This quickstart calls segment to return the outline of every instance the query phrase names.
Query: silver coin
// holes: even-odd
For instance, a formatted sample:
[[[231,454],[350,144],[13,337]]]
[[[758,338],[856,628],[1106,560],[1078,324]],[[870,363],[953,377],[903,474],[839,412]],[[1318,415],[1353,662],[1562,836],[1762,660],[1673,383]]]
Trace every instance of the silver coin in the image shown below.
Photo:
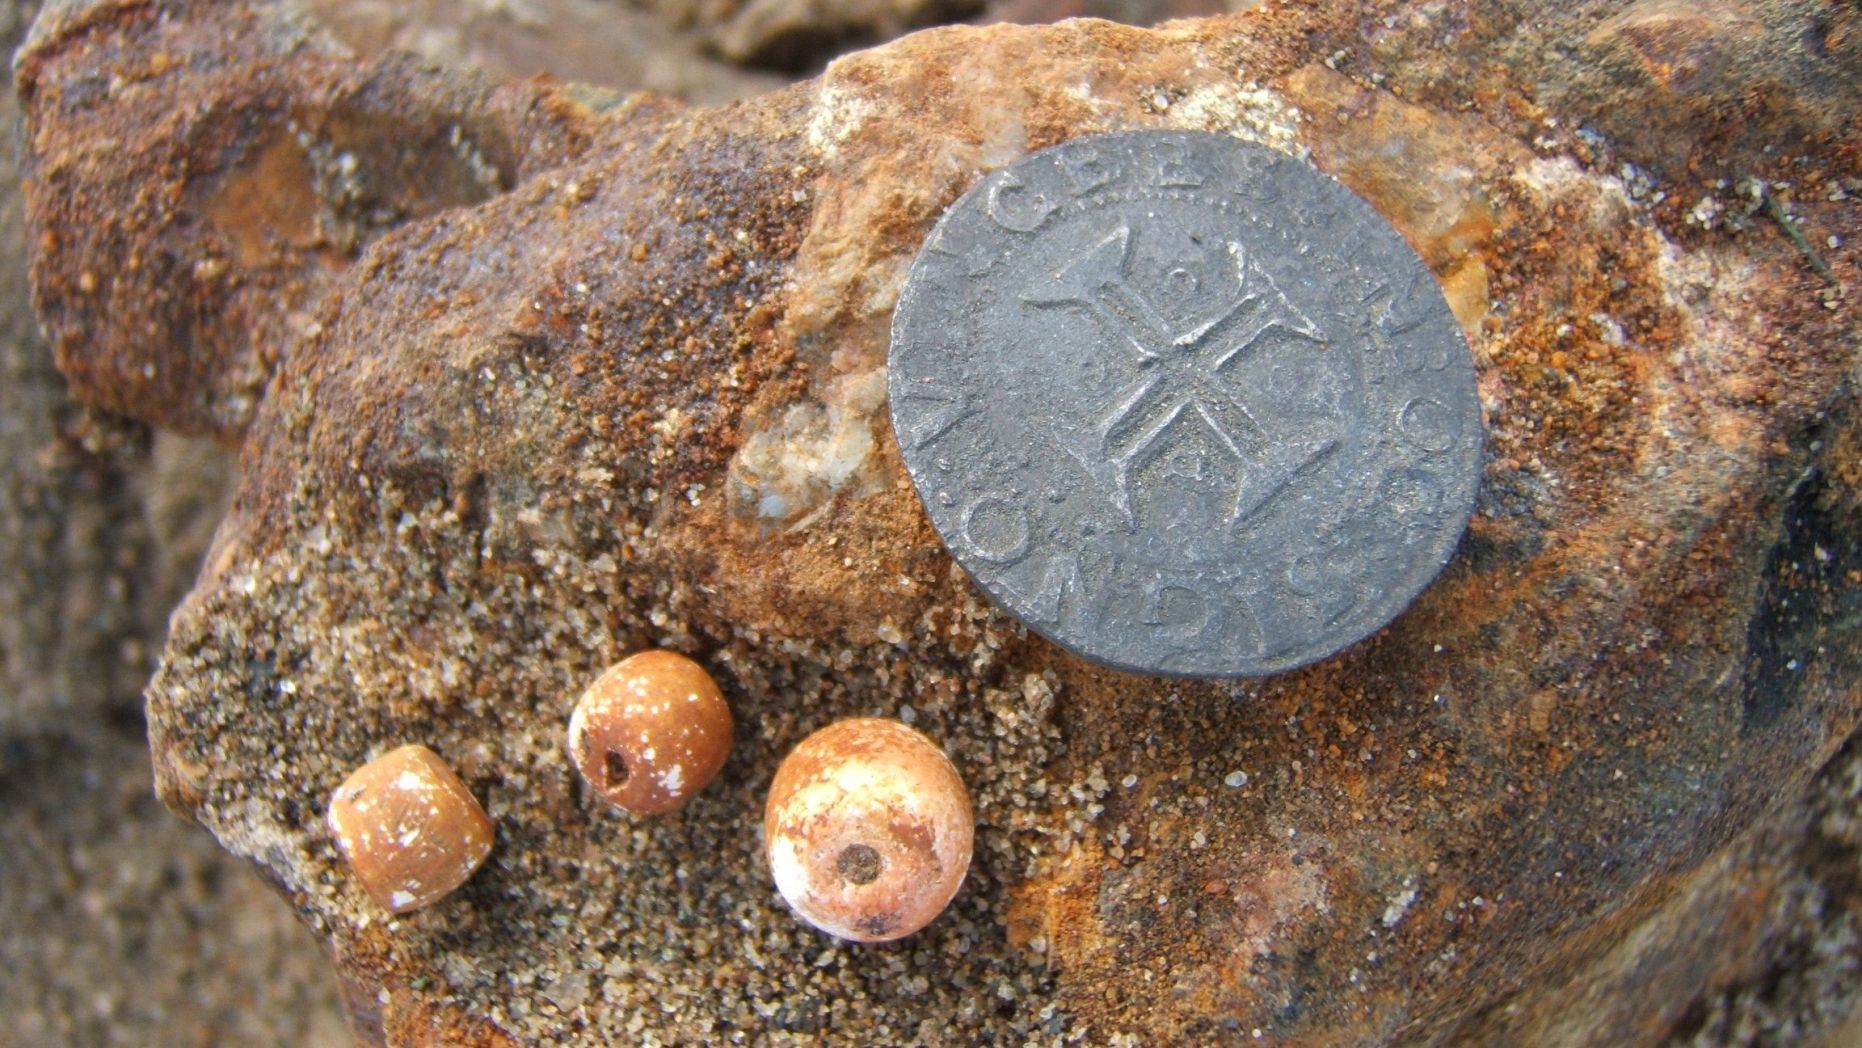
[[[1439,573],[1464,531],[1478,479],[1481,431],[1472,359],[1459,325],[1423,261],[1368,203],[1303,161],[1220,134],[1133,132],[1083,137],[1033,154],[984,178],[942,216],[910,272],[894,315],[889,360],[890,415],[908,470],[945,545],[990,598],[1035,630],[1081,656],[1120,668],[1169,675],[1257,677],[1329,656],[1387,624]]]

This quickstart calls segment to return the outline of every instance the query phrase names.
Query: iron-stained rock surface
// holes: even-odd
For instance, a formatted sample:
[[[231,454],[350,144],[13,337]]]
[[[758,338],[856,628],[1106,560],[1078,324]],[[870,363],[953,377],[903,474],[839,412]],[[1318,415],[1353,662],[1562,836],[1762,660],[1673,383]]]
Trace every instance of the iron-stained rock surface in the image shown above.
[[[1699,994],[1743,977],[1724,949],[1754,934],[1710,900],[1779,883],[1753,871],[1761,818],[1835,755],[1862,713],[1862,449],[1855,284],[1862,13],[1826,3],[1274,3],[1150,31],[1093,22],[935,30],[835,61],[819,79],[711,110],[536,81],[502,85],[400,60],[358,61],[281,7],[124,1],[51,8],[17,64],[28,115],[37,302],[78,395],[113,411],[243,442],[238,492],[148,692],[163,797],[259,865],[335,949],[361,1021],[390,1043],[1485,1043],[1627,1044],[1690,1033],[1737,1009]],[[1096,669],[1027,634],[987,606],[940,548],[904,475],[884,413],[885,332],[898,283],[938,213],[989,169],[1076,134],[1147,126],[1225,131],[1305,156],[1371,200],[1433,266],[1476,350],[1489,450],[1477,518],[1445,575],[1386,631],[1325,664],[1260,682],[1163,682]],[[760,860],[756,813],[780,755],[814,727],[854,713],[904,716],[946,745],[976,793],[977,862],[951,913],[894,948],[846,948],[787,914]],[[629,820],[581,792],[560,744],[573,699],[602,666],[646,644],[688,651],[718,676],[738,718],[737,748],[718,782],[676,818]],[[389,921],[353,885],[323,827],[323,802],[351,766],[415,740],[446,755],[487,806],[500,840],[486,868],[445,904]],[[1606,984],[1642,1008],[1591,1006]]]

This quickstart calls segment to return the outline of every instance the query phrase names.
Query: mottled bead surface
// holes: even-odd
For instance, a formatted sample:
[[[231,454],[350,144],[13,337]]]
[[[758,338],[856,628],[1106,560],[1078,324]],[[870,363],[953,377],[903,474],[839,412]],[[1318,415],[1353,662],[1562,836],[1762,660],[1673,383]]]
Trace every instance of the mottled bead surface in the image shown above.
[[[924,927],[944,909],[961,885],[972,855],[974,819],[968,792],[952,763],[931,739],[897,721],[861,717],[837,722],[810,735],[783,761],[772,783],[765,814],[766,847],[772,874],[783,897],[807,922],[833,935],[853,941],[878,942],[900,938]]]
[[[680,808],[718,773],[730,752],[733,722],[729,708],[711,675],[690,659],[671,651],[653,650],[633,655],[605,671],[582,695],[569,722],[567,750],[585,780],[605,799],[637,815],[663,814]]]
[[[357,769],[333,792],[327,816],[334,837],[362,887],[381,906],[397,913],[418,909],[442,898],[468,879],[490,853],[494,835],[493,825],[474,796],[441,757],[423,745],[406,745],[384,754]]]

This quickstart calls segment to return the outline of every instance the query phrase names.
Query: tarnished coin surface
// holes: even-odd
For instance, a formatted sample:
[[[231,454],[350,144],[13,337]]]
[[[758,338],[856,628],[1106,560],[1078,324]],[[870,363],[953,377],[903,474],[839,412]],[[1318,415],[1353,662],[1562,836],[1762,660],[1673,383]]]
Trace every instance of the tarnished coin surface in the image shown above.
[[[1125,669],[1169,675],[1252,676],[1279,672],[1328,656],[1387,624],[1439,573],[1466,526],[1478,477],[1481,429],[1471,354],[1436,282],[1411,247],[1367,202],[1301,160],[1219,134],[1133,132],[1083,137],[1031,155],[986,177],[943,215],[912,268],[894,314],[889,361],[890,412],[905,462],[936,528],[954,556],[995,601],[1040,633],[1082,656]]]

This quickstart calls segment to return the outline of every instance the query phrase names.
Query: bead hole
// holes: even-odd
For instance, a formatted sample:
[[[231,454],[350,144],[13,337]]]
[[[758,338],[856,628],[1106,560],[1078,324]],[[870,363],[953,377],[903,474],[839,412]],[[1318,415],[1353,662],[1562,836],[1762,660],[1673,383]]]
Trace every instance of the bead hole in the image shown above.
[[[612,788],[624,785],[630,776],[630,769],[624,755],[616,750],[610,750],[605,753],[604,768],[607,786]]]
[[[836,865],[837,871],[844,880],[856,885],[865,885],[877,879],[885,866],[878,852],[870,846],[863,844],[854,844],[846,847],[839,853]]]

